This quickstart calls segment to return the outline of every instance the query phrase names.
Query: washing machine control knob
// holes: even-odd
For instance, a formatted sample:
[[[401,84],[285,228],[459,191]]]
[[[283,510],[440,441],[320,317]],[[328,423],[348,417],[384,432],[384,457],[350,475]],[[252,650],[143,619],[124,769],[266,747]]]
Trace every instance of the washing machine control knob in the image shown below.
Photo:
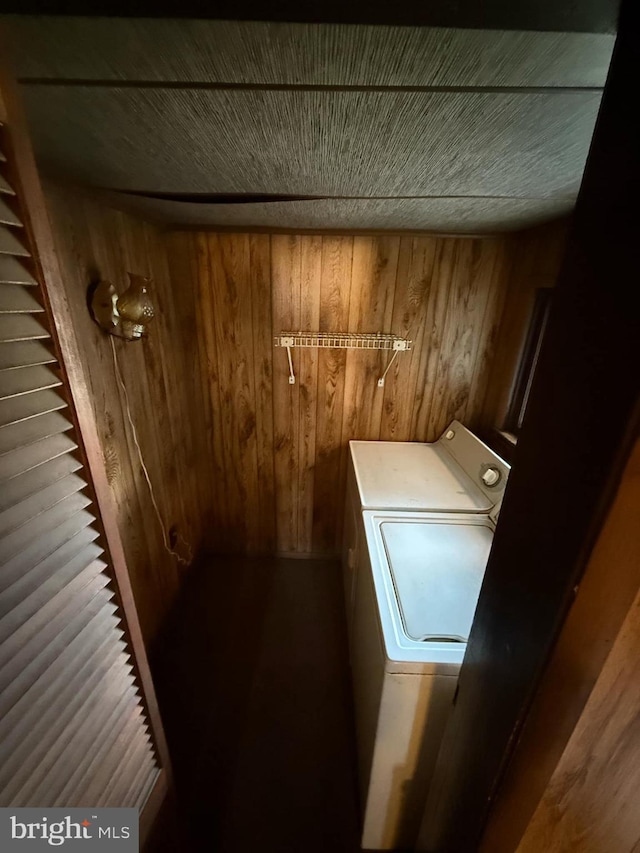
[[[497,468],[489,467],[482,475],[482,480],[486,486],[490,487],[496,485],[499,481],[501,477],[501,473]]]

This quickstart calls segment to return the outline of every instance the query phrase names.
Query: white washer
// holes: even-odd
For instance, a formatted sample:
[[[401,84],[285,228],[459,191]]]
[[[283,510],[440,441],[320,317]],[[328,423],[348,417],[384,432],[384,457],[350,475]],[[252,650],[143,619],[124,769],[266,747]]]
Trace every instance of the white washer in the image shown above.
[[[454,422],[449,445],[459,436],[453,453],[442,446],[443,438],[434,444],[353,442],[350,492],[345,531],[345,578],[363,817],[363,849],[400,849],[413,848],[446,720],[449,713],[491,545],[499,506],[510,467],[460,424]],[[498,469],[499,488],[485,484],[481,477],[490,469]]]
[[[363,510],[401,510],[410,511],[488,513],[501,503],[510,468],[499,456],[458,421],[453,421],[436,443],[350,441],[350,460],[348,469],[342,555],[343,575],[349,634],[351,627],[357,556],[363,544],[360,532],[360,517]]]

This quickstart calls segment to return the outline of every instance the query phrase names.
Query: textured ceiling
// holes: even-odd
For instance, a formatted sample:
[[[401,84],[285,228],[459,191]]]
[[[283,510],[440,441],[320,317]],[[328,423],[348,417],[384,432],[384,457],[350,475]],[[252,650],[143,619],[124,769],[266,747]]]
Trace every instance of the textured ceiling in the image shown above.
[[[614,40],[610,35],[214,21],[34,18],[10,18],[15,73],[20,77],[38,156],[48,171],[91,186],[153,194],[249,194],[322,196],[318,199],[234,205],[141,199],[130,200],[142,212],[169,222],[262,227],[472,231],[505,230],[536,224],[570,211],[579,187]]]
[[[604,86],[614,38],[610,35],[586,33],[527,32],[342,25],[319,25],[230,21],[69,18],[16,16],[5,18],[14,34],[15,69],[20,77],[78,80],[205,82],[253,84],[407,86]]]

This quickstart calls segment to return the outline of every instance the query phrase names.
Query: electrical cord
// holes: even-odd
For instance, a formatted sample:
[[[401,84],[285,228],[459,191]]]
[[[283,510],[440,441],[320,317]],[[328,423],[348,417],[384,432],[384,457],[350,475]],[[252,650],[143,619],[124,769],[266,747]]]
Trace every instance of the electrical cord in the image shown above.
[[[150,496],[161,530],[165,550],[170,554],[182,565],[189,566],[193,559],[192,549],[188,542],[178,533],[178,538],[183,544],[187,553],[186,559],[171,547],[167,537],[165,524],[158,506],[150,477],[144,460],[132,414],[127,390],[120,369],[114,339],[110,334],[110,340],[113,357],[115,375],[124,397],[126,415],[130,426],[132,436],[138,455],[141,466],[149,491]]]

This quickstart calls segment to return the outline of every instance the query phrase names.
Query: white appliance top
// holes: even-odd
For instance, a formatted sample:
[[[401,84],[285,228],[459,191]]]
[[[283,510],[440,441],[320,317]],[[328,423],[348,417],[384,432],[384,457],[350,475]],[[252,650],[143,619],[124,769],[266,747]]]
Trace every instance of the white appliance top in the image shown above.
[[[509,467],[503,460],[461,424],[455,420],[436,443],[360,441],[350,441],[350,447],[362,509],[403,509],[416,511],[488,513],[500,500],[508,477]],[[489,469],[497,471],[498,481],[488,487],[482,479]]]
[[[472,623],[495,527],[489,514],[468,514],[386,511],[363,511],[363,517],[371,570],[371,578],[377,602],[382,644],[386,672],[457,675],[466,650],[466,642],[453,642],[443,639],[448,635],[467,637]],[[415,638],[424,634],[438,635],[440,639],[424,640]],[[436,598],[443,594],[447,603],[436,602]],[[448,570],[453,572],[454,578],[446,578]]]
[[[418,641],[430,641],[439,640],[466,643],[471,627],[493,537],[492,531],[487,526],[453,524],[445,520],[419,524],[389,520],[381,523],[380,527],[387,557],[396,592],[404,629],[409,638]]]

